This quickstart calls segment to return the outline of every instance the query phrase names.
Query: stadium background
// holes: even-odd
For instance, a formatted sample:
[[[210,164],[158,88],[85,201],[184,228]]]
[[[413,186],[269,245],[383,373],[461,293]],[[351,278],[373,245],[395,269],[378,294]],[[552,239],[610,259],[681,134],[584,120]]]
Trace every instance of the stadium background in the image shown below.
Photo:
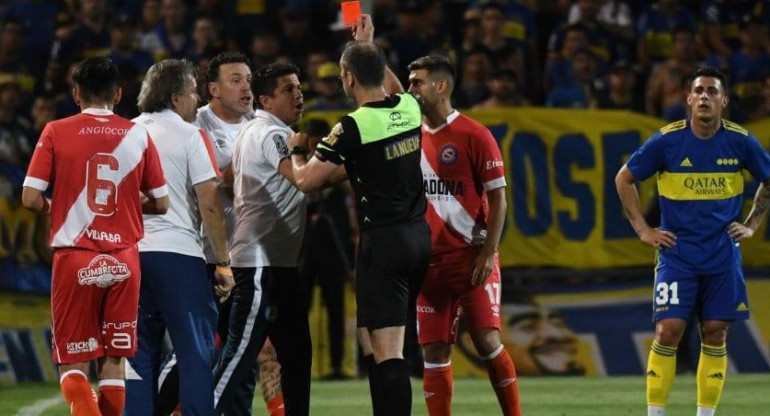
[[[769,104],[763,88],[770,73],[770,65],[742,62],[719,50],[707,33],[714,26],[727,45],[752,23],[762,22],[760,56],[768,56],[770,12],[766,1],[738,1],[729,9],[720,1],[606,2],[613,5],[626,4],[631,20],[631,38],[593,33],[585,45],[569,51],[558,41],[565,31],[558,22],[592,1],[504,1],[499,9],[482,2],[457,0],[440,2],[364,1],[365,8],[374,6],[377,35],[394,69],[403,78],[410,59],[432,51],[445,52],[459,63],[458,105],[491,129],[501,147],[507,170],[508,215],[502,242],[504,339],[522,374],[641,375],[653,333],[650,309],[653,251],[640,243],[624,218],[614,187],[614,176],[625,159],[648,135],[665,124],[663,107],[612,103],[613,77],[626,70],[633,72],[633,97],[644,97],[653,68],[672,57],[674,31],[684,25],[696,35],[695,60],[719,63],[733,75],[734,93],[730,117],[744,124],[766,148],[770,146]],[[304,120],[321,119],[332,125],[349,104],[336,91],[335,55],[349,34],[338,27],[336,1],[178,0],[72,1],[20,0],[2,3],[0,43],[0,384],[57,379],[50,361],[50,324],[48,300],[51,252],[47,249],[47,219],[20,207],[20,187],[31,151],[44,122],[77,111],[67,91],[67,69],[81,57],[107,53],[121,58],[125,97],[117,112],[130,117],[136,115],[135,96],[144,71],[154,61],[168,57],[186,57],[203,68],[212,55],[223,49],[239,49],[249,54],[257,66],[278,59],[293,60],[303,68],[308,112]],[[770,372],[770,278],[770,233],[764,225],[743,247],[753,319],[733,326],[729,342],[730,372]],[[317,291],[310,315],[315,347],[314,374],[320,377],[329,372],[324,307]],[[459,347],[453,358],[455,375],[485,376],[461,331]],[[351,285],[347,285],[346,373],[355,374],[354,305]],[[693,371],[698,348],[697,333],[691,332],[682,354],[680,371]],[[569,67],[562,84],[556,83],[563,60],[576,62],[580,54],[592,58],[585,71]],[[663,3],[677,3],[677,27],[656,19]],[[641,188],[645,205],[653,198],[654,184],[647,182]],[[744,190],[747,209],[757,185],[750,181]],[[474,27],[505,40],[496,48],[495,36],[475,38]],[[659,53],[659,57],[640,52],[642,40]],[[133,32],[126,45],[118,43],[125,31]]]

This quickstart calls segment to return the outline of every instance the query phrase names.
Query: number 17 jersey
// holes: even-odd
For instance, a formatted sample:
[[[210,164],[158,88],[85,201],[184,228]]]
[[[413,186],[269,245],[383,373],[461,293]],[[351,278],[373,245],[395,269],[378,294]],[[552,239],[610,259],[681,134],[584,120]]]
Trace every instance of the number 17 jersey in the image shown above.
[[[155,198],[165,197],[168,193],[159,157],[150,137],[144,128],[107,110],[99,109],[86,109],[80,114],[50,123],[44,129],[36,147],[23,185],[43,192],[53,183],[50,242],[52,247],[75,247],[100,252],[107,252],[135,245],[143,236],[143,229],[140,190]]]

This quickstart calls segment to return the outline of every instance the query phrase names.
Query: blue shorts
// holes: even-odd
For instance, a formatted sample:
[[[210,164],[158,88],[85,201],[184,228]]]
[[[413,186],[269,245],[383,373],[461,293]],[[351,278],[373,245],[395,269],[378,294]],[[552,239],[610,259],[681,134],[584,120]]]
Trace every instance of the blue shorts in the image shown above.
[[[673,270],[663,264],[659,264],[656,269],[653,304],[653,321],[670,318],[677,318],[689,320],[694,309],[699,321],[714,320],[730,321],[735,320],[745,320],[749,318],[749,307],[744,277],[742,267],[738,265],[732,269],[718,274],[696,274]]]

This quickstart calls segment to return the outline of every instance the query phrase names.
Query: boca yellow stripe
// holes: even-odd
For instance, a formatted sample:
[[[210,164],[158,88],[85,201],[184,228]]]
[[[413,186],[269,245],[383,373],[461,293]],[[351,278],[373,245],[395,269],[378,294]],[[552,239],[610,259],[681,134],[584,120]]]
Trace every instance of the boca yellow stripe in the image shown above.
[[[715,200],[726,199],[742,195],[744,188],[744,178],[740,171],[734,172],[702,173],[681,173],[663,172],[658,174],[657,181],[659,195],[668,199],[684,201],[689,200]]]

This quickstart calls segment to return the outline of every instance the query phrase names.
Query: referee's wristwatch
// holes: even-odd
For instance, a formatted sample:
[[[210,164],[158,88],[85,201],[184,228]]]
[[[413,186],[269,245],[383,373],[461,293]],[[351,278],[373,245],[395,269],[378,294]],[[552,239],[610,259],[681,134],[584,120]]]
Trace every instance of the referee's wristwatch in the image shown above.
[[[308,154],[308,150],[304,147],[300,146],[297,146],[293,147],[290,154],[293,155],[301,155],[305,156]]]

